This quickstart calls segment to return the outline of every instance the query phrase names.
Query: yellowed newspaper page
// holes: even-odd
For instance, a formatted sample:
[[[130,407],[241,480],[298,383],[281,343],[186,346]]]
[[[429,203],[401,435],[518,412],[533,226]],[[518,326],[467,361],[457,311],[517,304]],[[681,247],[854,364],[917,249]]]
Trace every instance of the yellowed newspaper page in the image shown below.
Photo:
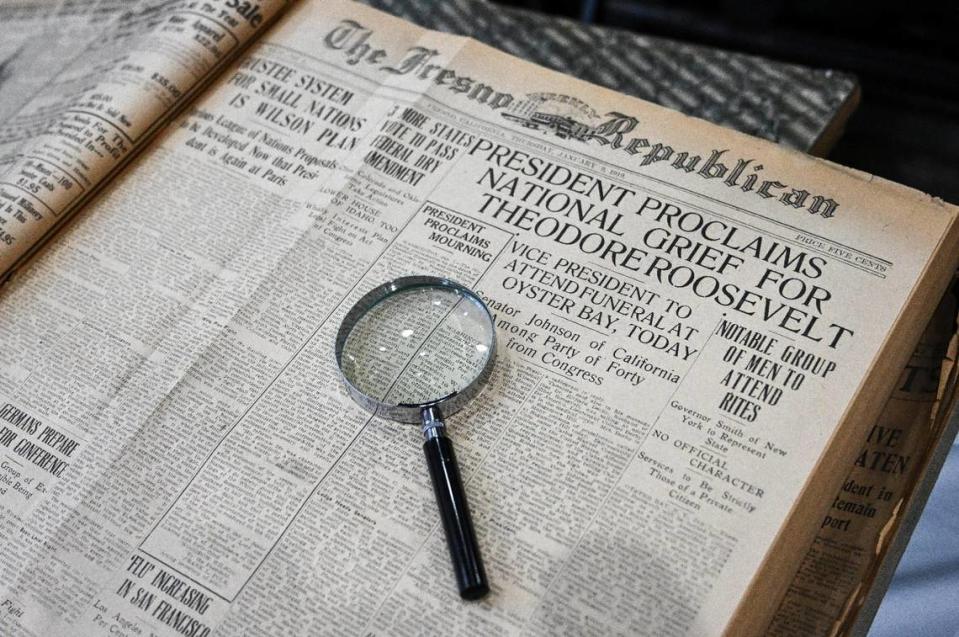
[[[35,38],[5,37],[4,68],[22,78],[47,78],[52,64],[58,64],[57,73],[24,104],[14,104],[0,125],[0,283],[20,262],[149,140],[169,115],[188,100],[235,55],[285,5],[285,1],[240,2],[236,0],[183,0],[171,2],[134,2],[118,17],[110,10],[104,19],[109,26],[93,37],[94,23],[69,15],[64,20],[65,37],[51,37],[54,44],[63,39],[76,41],[78,49],[66,53],[60,45],[58,60],[52,60]],[[37,75],[27,71],[34,64],[47,67]],[[1,28],[16,28],[13,18]],[[29,89],[29,83],[16,87],[19,93]]]
[[[941,424],[936,418],[940,395],[940,373],[947,380],[949,369],[942,369],[949,344],[955,332],[956,304],[953,294],[946,294],[902,375],[879,420],[867,432],[849,473],[838,492],[831,495],[828,513],[818,523],[819,531],[796,575],[770,629],[770,635],[841,635],[869,590],[872,578],[914,486],[921,474],[925,460],[941,433]]]
[[[0,534],[15,551],[0,562],[0,628],[21,635],[472,634],[714,635],[743,620],[735,611],[758,570],[782,556],[771,550],[818,463],[850,464],[857,448],[835,442],[879,415],[863,411],[862,388],[890,391],[920,331],[930,314],[956,263],[955,209],[917,193],[532,66],[464,39],[428,32],[351,2],[300,2],[0,294],[0,452],[6,463],[0,498]],[[495,312],[500,351],[490,384],[468,409],[449,419],[493,592],[478,604],[458,600],[417,430],[370,416],[345,394],[333,361],[333,337],[348,307],[372,287],[407,273],[450,277],[477,290]],[[864,417],[839,428],[847,411]]]

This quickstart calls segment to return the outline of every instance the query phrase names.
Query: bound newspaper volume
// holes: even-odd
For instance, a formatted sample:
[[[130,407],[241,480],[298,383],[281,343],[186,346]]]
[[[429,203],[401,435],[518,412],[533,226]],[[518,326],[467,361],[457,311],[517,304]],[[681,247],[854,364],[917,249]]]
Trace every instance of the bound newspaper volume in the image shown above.
[[[450,634],[806,634],[848,626],[888,532],[952,399],[955,377],[945,347],[956,313],[947,302],[906,367],[958,264],[956,209],[926,195],[531,65],[468,39],[432,32],[351,2],[212,1],[140,4],[116,17],[31,98],[0,94],[7,119],[0,131],[0,300],[0,525],[6,551],[0,563],[0,624],[7,635],[418,634],[426,621]],[[458,602],[415,431],[369,415],[349,399],[334,373],[333,338],[342,315],[361,295],[386,280],[411,273],[449,277],[478,291],[494,313],[501,352],[490,385],[451,421],[492,592],[479,603]],[[912,425],[896,402],[918,396],[924,406]]]

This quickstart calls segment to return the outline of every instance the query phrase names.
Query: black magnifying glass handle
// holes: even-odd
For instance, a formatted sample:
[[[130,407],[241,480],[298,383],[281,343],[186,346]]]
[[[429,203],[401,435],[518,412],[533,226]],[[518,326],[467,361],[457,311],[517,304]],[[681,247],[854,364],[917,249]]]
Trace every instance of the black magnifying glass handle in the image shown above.
[[[452,443],[446,435],[442,421],[432,421],[429,427],[423,426],[426,437],[423,447],[430,473],[446,536],[447,542],[461,597],[467,600],[480,599],[490,591],[475,534]]]

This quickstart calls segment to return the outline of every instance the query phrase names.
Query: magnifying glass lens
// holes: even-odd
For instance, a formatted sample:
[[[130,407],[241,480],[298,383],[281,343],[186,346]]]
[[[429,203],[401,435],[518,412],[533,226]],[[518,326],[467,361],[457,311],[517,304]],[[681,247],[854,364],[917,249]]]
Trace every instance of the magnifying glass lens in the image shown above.
[[[458,392],[474,381],[484,368],[489,358],[494,335],[488,313],[475,298],[448,287],[421,286],[399,290],[383,298],[358,319],[344,343],[341,362],[344,376],[356,389],[380,402],[398,405],[420,405],[435,402]]]

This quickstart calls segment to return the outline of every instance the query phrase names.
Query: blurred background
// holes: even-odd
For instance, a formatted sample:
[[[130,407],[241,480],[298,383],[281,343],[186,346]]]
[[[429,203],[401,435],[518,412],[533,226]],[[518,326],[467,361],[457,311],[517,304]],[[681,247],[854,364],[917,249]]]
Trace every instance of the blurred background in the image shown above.
[[[859,107],[850,119],[844,134],[827,157],[838,162],[903,183],[959,204],[959,181],[955,177],[959,159],[959,14],[959,4],[916,0],[906,3],[865,3],[850,0],[766,1],[725,0],[717,3],[700,0],[494,0],[498,3],[622,29],[763,56],[780,61],[849,72],[857,76],[862,93]]]

